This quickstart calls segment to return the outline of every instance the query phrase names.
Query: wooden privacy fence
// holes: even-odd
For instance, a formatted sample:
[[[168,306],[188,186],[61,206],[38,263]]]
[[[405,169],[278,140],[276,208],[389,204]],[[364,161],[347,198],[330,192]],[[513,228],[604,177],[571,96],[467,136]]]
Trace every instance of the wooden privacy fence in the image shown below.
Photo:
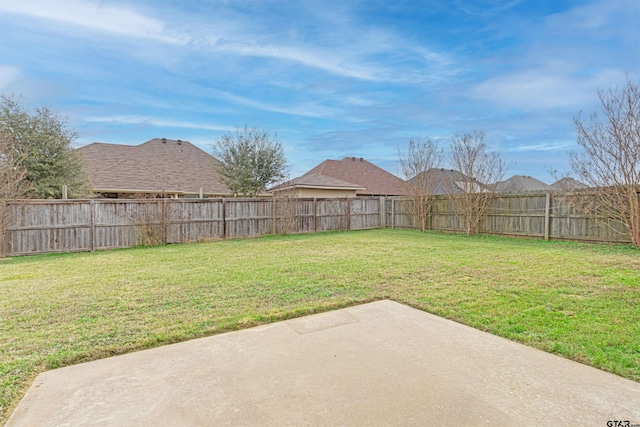
[[[355,230],[391,227],[416,228],[416,223],[409,213],[407,198],[374,198],[322,199],[155,199],[132,200],[112,199],[88,200],[33,200],[8,202],[7,211],[6,232],[0,227],[0,245],[4,245],[7,256],[60,252],[91,251],[157,243],[180,243],[192,241],[260,236],[265,234],[318,232],[333,230]],[[628,243],[630,239],[622,225],[612,220],[607,224],[596,222],[578,210],[573,195],[542,194],[497,195],[480,223],[479,232],[489,234],[597,242]],[[440,196],[434,201],[428,221],[428,228],[434,230],[460,232],[464,231],[464,218],[453,213],[447,196]]]
[[[157,243],[180,243],[193,241],[260,236],[275,233],[300,233],[336,230],[355,230],[381,227],[380,199],[351,198],[347,199],[261,199],[152,199],[134,200],[112,199],[82,200],[30,200],[9,202],[6,229],[3,237],[0,229],[0,244],[4,244],[7,256],[61,252],[91,251]]]
[[[556,193],[529,193],[525,194],[498,194],[491,201],[489,208],[480,221],[478,233],[485,234],[515,236],[538,238],[610,243],[630,243],[631,239],[622,223],[614,220],[596,221],[580,209],[579,195]],[[464,232],[464,217],[454,213],[449,198],[445,196],[437,196],[431,208],[427,228],[440,231]],[[417,224],[409,213],[408,205],[410,201],[405,198],[395,198],[386,200],[385,207],[387,225],[394,227],[417,228]]]

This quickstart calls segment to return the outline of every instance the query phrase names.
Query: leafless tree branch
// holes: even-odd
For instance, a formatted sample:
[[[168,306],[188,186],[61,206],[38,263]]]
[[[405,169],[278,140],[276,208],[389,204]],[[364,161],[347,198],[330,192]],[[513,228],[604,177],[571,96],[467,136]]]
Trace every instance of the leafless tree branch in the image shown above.
[[[465,232],[469,235],[477,233],[480,220],[485,213],[493,196],[497,182],[503,179],[508,166],[497,152],[488,152],[484,139],[485,133],[475,130],[470,133],[453,135],[451,143],[450,163],[454,170],[460,173],[449,175],[449,196],[453,211],[465,219]]]
[[[428,139],[422,142],[410,140],[408,149],[406,153],[399,150],[399,168],[401,177],[405,180],[405,188],[410,200],[407,206],[411,216],[415,221],[419,222],[421,231],[426,230],[432,204],[438,188],[442,188],[441,176],[434,171],[440,168],[444,157],[443,150],[439,148],[435,142]]]
[[[640,81],[633,82],[628,76],[624,87],[598,91],[601,111],[592,113],[586,121],[579,114],[574,120],[578,133],[577,142],[582,151],[570,153],[570,162],[573,172],[593,190],[583,195],[592,199],[591,203],[584,202],[580,205],[596,220],[602,223],[605,218],[614,220],[624,224],[634,245],[640,247]]]

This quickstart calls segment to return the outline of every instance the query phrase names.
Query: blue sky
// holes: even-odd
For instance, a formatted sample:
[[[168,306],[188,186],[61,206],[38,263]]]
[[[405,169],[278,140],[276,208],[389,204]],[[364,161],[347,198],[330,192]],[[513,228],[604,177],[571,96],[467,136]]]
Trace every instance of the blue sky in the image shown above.
[[[634,80],[640,76],[640,0],[451,0],[397,1],[163,0],[0,0],[0,93],[20,95],[30,105],[48,105],[67,116],[79,133],[77,146],[96,141],[135,145],[156,137],[188,140],[209,152],[211,143],[223,133],[247,124],[279,133],[288,159],[291,177],[299,176],[327,158],[362,157],[396,174],[398,149],[404,149],[411,138],[431,138],[448,147],[450,135],[478,129],[485,132],[487,145],[512,163],[508,174],[531,175],[552,183],[548,170],[567,170],[567,151],[577,148],[574,118],[580,111],[588,114],[598,107],[597,91],[621,84],[627,74]]]

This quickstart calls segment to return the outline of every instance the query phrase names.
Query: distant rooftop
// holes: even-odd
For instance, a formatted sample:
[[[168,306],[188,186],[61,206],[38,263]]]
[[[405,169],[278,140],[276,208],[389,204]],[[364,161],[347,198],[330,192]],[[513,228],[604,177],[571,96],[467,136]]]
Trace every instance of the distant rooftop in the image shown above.
[[[550,185],[551,189],[556,190],[565,191],[581,189],[588,188],[588,186],[581,182],[575,179],[568,177],[564,177],[566,178],[562,178]]]
[[[198,194],[201,187],[205,195],[229,195],[230,191],[220,180],[214,168],[220,162],[212,156],[187,141],[159,138],[155,138],[137,146],[95,142],[78,149],[84,159],[85,167],[95,192],[142,192]]]
[[[519,175],[515,175],[506,180],[498,182],[496,186],[496,192],[509,193],[541,192],[550,190],[550,186],[542,181],[530,176]]]
[[[303,188],[341,189],[358,190],[364,191],[365,187],[361,185],[352,183],[342,180],[324,175],[314,173],[312,174],[308,174],[288,181],[273,188],[274,189],[283,189],[295,187]]]
[[[316,174],[330,177],[362,186],[364,190],[357,190],[356,195],[390,196],[391,195],[406,195],[405,184],[403,180],[362,158],[356,157],[346,157],[341,160],[326,160],[303,175],[303,177]]]

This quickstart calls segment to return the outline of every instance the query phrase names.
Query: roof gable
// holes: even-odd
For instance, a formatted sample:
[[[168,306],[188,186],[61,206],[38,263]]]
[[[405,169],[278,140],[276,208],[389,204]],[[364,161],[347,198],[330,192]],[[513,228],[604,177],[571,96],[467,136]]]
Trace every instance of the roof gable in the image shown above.
[[[508,192],[517,193],[546,191],[550,189],[549,185],[531,176],[515,175],[504,181],[501,181],[496,184],[496,192]]]
[[[429,193],[437,195],[444,194],[455,194],[464,193],[464,188],[474,191],[485,191],[487,186],[474,179],[467,176],[458,171],[452,169],[436,168],[431,168],[426,171],[422,172],[409,180],[409,183],[417,184],[428,190]]]
[[[320,174],[312,174],[304,175],[286,182],[273,188],[273,190],[281,190],[289,188],[315,188],[334,189],[359,190],[365,191],[365,187],[361,185],[352,183],[346,181]]]
[[[85,166],[93,187],[95,191],[124,190],[139,192],[176,192],[198,194],[201,187],[204,194],[214,194],[225,195],[230,193],[215,171],[215,165],[220,162],[212,156],[187,141],[155,138],[137,146],[115,144],[95,143],[79,148],[85,162]]]
[[[550,189],[568,191],[570,190],[585,189],[589,187],[587,185],[573,178],[565,177],[558,180],[550,185]]]
[[[326,160],[307,172],[303,177],[315,174],[326,176],[362,186],[365,190],[358,190],[357,195],[406,195],[405,184],[403,180],[362,158],[350,157],[346,157],[342,160]]]

